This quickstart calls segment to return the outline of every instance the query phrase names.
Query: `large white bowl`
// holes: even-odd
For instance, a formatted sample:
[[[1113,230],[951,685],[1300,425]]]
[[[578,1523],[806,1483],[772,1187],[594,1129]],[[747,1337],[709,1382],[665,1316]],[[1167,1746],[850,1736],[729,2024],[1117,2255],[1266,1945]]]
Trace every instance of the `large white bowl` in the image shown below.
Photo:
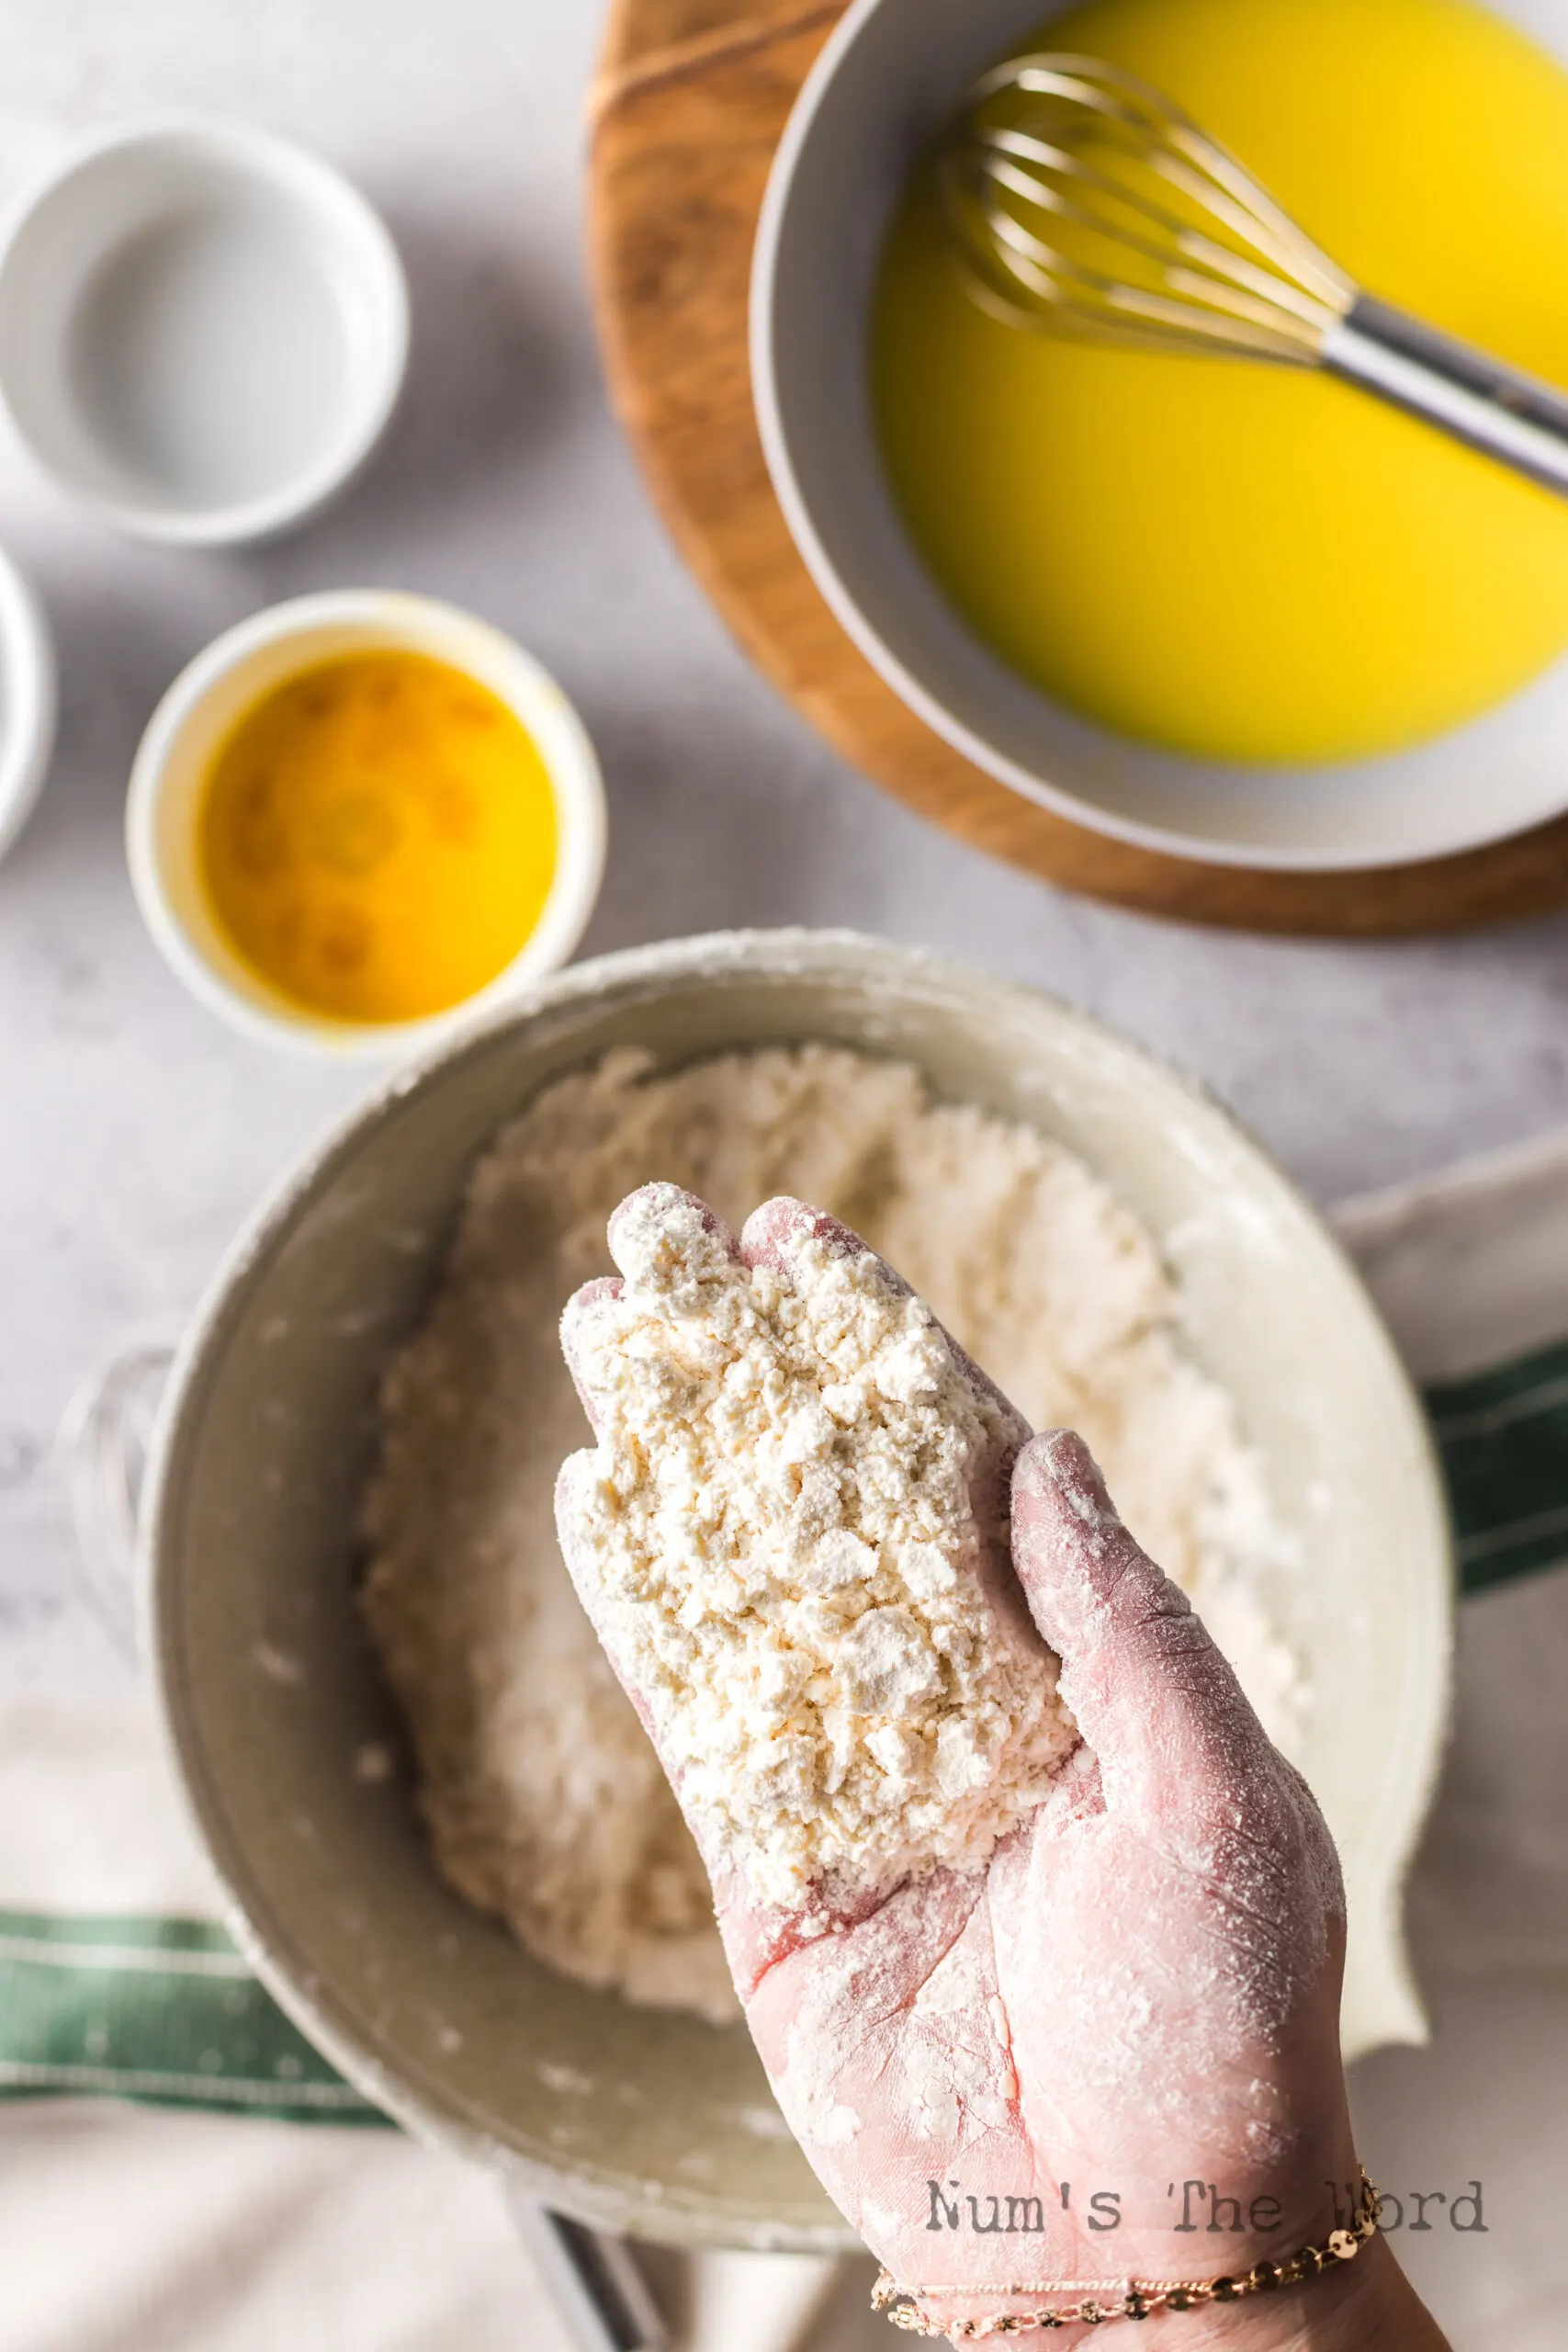
[[[1318,1692],[1303,1759],[1345,1859],[1351,1926],[1343,2027],[1347,2053],[1424,2033],[1400,1929],[1401,1883],[1431,1791],[1446,1713],[1451,1604],[1448,1521],[1422,1411],[1359,1280],[1316,1215],[1225,1112],[1137,1049],[1055,1001],[918,953],[848,934],[783,932],[677,942],[581,965],[450,1045],[354,1114],[291,1177],[233,1250],[183,1350],[165,1400],[142,1525],[153,1654],[173,1748],[243,1941],[280,2001],[362,2089],[418,2132],[505,2170],[568,2211],[656,2238],[809,2248],[853,2242],[780,2125],[746,2033],[631,2007],[558,1976],[462,1904],[434,1872],[404,1777],[367,1784],[353,1765],[365,1743],[399,1740],[354,1601],[356,1510],[374,1446],[377,1381],[426,1300],[450,1239],[468,1167],[499,1125],[559,1073],[630,1043],[665,1067],[727,1048],[818,1037],[913,1059],[942,1094],[1030,1121],[1079,1151],[1148,1223],[1179,1277],[1191,1349],[1235,1393],[1301,1560],[1280,1598]]]
[[[1038,0],[853,0],[808,74],[776,153],[760,221],[751,283],[751,374],[761,435],[775,490],[799,550],[834,614],[872,665],[926,723],[977,765],[1040,805],[1118,839],[1208,862],[1301,871],[1364,868],[1447,855],[1546,821],[1568,808],[1568,658],[1493,711],[1430,743],[1395,755],[1302,769],[1213,763],[1162,752],[1111,735],[1056,706],[989,651],[939,592],[906,532],[886,482],[870,410],[864,320],[889,215],[914,160],[973,77],[1065,5]],[[1568,0],[1503,0],[1498,11],[1568,60]]]

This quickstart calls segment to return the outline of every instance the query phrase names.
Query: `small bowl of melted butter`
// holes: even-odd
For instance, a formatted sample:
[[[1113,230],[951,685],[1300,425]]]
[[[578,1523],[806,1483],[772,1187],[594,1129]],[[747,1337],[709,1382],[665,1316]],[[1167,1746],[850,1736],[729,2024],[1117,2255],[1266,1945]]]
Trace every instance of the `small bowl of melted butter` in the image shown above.
[[[562,965],[574,950],[598,895],[606,832],[603,786],[592,743],[564,693],[533,658],[499,630],[445,603],[380,591],[344,591],[298,599],[260,613],[218,639],[176,678],[150,722],[133,765],[128,808],[128,854],[136,899],[160,951],[196,996],[249,1036],[336,1058],[384,1058],[422,1044],[475,1008],[487,1007]]]

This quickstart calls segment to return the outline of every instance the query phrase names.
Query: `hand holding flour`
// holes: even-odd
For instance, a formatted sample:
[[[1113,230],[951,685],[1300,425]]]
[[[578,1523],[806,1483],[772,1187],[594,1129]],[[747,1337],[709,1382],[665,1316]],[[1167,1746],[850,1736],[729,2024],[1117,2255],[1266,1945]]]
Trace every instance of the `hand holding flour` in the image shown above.
[[[718,1918],[749,2022],[784,2112],[833,2199],[931,2317],[947,2322],[1038,2305],[1026,2282],[1216,2275],[1324,2236],[1356,2173],[1337,2037],[1344,1905],[1334,1848],[1306,1785],[1271,1746],[1198,1618],[1122,1526],[1080,1441],[1063,1431],[1036,1437],[863,1243],[798,1202],[770,1202],[736,1239],[693,1197],[656,1185],[623,1203],[610,1233],[625,1279],[589,1285],[568,1307],[562,1338],[599,1442],[564,1465],[557,1509],[569,1566],[602,1641],[656,1742],[714,1879]],[[1438,2343],[1380,2240],[1344,2273],[1296,2293],[1155,2319],[1159,2342]]]

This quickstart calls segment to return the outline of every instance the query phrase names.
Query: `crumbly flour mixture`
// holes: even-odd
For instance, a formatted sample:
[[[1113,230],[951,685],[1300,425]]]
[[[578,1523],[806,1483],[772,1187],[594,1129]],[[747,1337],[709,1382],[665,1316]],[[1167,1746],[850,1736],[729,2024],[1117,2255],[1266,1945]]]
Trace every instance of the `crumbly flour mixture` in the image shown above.
[[[811,1045],[720,1057],[660,1078],[631,1049],[558,1081],[502,1132],[474,1170],[449,1266],[422,1330],[392,1369],[385,1391],[383,1450],[365,1508],[370,1561],[364,1599],[372,1635],[410,1726],[423,1777],[423,1804],[440,1869],[464,1894],[506,1918],[527,1948],[566,1972],[641,2001],[736,2013],[700,1860],[641,1726],[611,1672],[559,1559],[552,1513],[556,1470],[587,1431],[556,1336],[561,1306],[582,1282],[610,1271],[605,1224],[623,1196],[653,1179],[692,1189],[737,1227],[761,1200],[784,1192],[822,1206],[861,1232],[910,1283],[1035,1428],[1066,1423],[1083,1433],[1138,1537],[1193,1598],[1279,1744],[1292,1747],[1298,1701],[1290,1656],[1257,1596],[1280,1543],[1232,1399],[1183,1352],[1174,1289],[1146,1230],[1079,1160],[1030,1128],[931,1098],[912,1068]]]
[[[557,1504],[563,1544],[608,1647],[645,1702],[705,1853],[715,1866],[739,1868],[763,1903],[795,1907],[818,1883],[841,1900],[879,1894],[941,1863],[973,1869],[1042,1800],[1077,1735],[1056,1697],[1055,1663],[996,1569],[1000,1466],[1029,1432],[1017,1415],[976,1386],[926,1305],[893,1285],[880,1261],[814,1235],[750,1268],[698,1203],[663,1182],[633,1193],[610,1221],[610,1250],[625,1279],[615,1295],[599,1290],[570,1314],[569,1352],[596,1408],[596,1442],[565,1464]]]

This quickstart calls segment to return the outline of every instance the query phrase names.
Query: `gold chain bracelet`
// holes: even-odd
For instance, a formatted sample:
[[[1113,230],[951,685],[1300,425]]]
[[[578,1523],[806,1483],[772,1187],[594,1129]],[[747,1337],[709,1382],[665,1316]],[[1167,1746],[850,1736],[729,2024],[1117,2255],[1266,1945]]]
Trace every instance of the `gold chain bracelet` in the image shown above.
[[[1181,2311],[1211,2302],[1226,2302],[1306,2281],[1349,2260],[1378,2230],[1379,2192],[1360,2168],[1358,2210],[1350,2227],[1333,2230],[1323,2245],[1303,2247],[1279,2261],[1261,2260],[1245,2273],[1205,2279],[1130,2279],[1112,2283],[1118,2300],[1105,2301],[1106,2285],[1081,2281],[1034,2282],[998,2289],[958,2286],[916,2290],[899,2287],[884,2269],[873,2290],[872,2304],[899,2328],[926,2336],[970,2340],[1079,2324],[1100,2324],[1121,2318],[1143,2319],[1162,2309]],[[922,2300],[942,2294],[1057,2295],[1088,2287],[1093,2290],[1081,2301],[1062,2306],[936,2324],[929,2321],[919,2307]]]

